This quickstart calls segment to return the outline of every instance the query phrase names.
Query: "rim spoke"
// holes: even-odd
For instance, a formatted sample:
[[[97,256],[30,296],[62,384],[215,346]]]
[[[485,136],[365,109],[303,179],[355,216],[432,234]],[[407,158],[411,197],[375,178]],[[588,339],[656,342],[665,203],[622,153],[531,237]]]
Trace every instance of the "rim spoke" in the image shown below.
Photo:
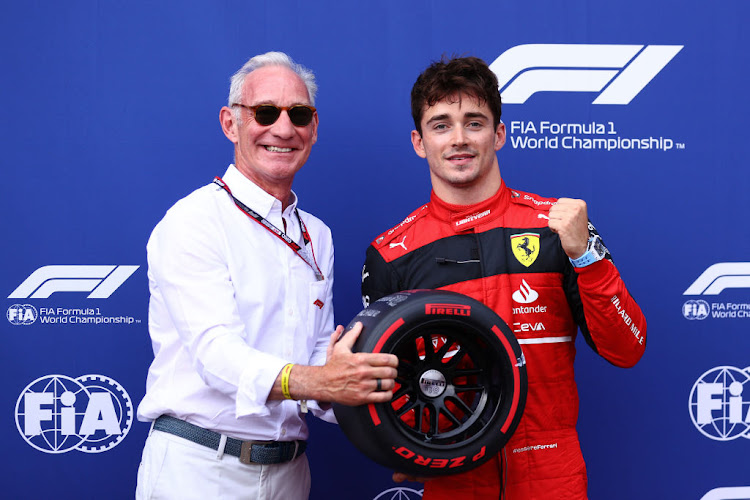
[[[403,383],[400,388],[395,392],[391,401],[395,401],[402,397],[403,396],[411,392],[409,387],[406,387]]]
[[[438,413],[432,405],[429,410],[430,422],[430,436],[440,435]]]
[[[398,366],[397,371],[397,375],[399,378],[408,379],[414,376],[416,370],[414,366],[409,362],[401,359]]]
[[[433,360],[435,352],[434,347],[432,343],[432,337],[430,334],[426,334],[421,337],[424,345],[425,361],[430,362]]]
[[[424,434],[428,434],[428,431],[424,430],[425,421],[424,423],[426,406],[420,403],[419,405],[419,409],[417,413],[417,420],[419,433],[420,432]]]
[[[456,405],[460,410],[464,412],[465,415],[470,416],[474,413],[472,409],[466,405],[462,399],[460,398],[451,398],[450,401]]]
[[[484,390],[484,386],[480,384],[476,385],[462,385],[458,386],[458,385],[454,386],[454,389],[456,393],[458,393],[470,391],[474,391],[479,392]]]
[[[436,354],[437,359],[441,361],[442,363],[442,361],[452,345],[455,343],[447,337],[446,341]],[[460,353],[460,349],[459,347],[459,351]]]
[[[459,345],[459,350],[455,354],[455,355],[450,358],[446,364],[446,366],[451,367],[453,367],[460,363],[460,362],[467,354],[466,350],[464,349]]]
[[[441,409],[441,414],[445,416],[447,418],[457,427],[461,425],[462,423],[452,412],[448,411],[447,407],[443,407],[445,408]]]
[[[467,367],[465,368],[459,368],[453,371],[457,376],[462,375],[479,375],[480,373],[484,373],[484,368],[476,367],[471,368]]]
[[[420,403],[416,400],[407,400],[407,402],[397,410],[394,410],[396,416],[400,418]]]

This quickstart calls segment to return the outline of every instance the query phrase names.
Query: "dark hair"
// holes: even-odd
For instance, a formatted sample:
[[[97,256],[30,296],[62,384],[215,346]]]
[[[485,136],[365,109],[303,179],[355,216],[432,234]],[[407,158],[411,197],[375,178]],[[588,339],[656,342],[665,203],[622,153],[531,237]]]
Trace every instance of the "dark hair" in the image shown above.
[[[462,94],[476,99],[482,104],[486,102],[492,112],[495,129],[499,125],[501,114],[501,98],[499,90],[497,77],[484,61],[476,57],[454,57],[449,59],[444,56],[441,60],[433,63],[419,75],[412,89],[411,96],[411,102],[412,114],[417,132],[422,135],[421,122],[425,107],[429,107],[448,97],[458,94]]]

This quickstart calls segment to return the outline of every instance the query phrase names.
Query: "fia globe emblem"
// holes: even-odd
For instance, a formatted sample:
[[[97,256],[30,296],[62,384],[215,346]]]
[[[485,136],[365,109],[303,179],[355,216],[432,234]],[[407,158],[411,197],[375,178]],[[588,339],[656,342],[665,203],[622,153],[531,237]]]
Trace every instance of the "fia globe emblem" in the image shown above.
[[[692,388],[689,400],[689,407],[691,418],[695,426],[704,436],[717,441],[729,441],[742,437],[750,439],[750,368],[742,369],[730,366],[720,366],[707,371],[701,375]]]
[[[49,375],[36,379],[22,391],[16,405],[16,425],[21,436],[30,446],[45,453],[58,454],[74,450],[90,453],[97,453],[109,450],[121,442],[130,430],[133,418],[133,409],[130,397],[122,386],[111,378],[100,375],[85,375],[74,379],[63,375]]]
[[[397,487],[395,488],[391,488],[384,491],[377,495],[373,500],[418,500],[422,498],[422,490],[416,490],[405,487]]]
[[[704,300],[699,299],[697,300],[689,300],[684,303],[682,308],[683,316],[689,320],[702,320],[708,318],[710,311],[710,305]]]
[[[13,304],[8,309],[6,313],[6,317],[10,323],[17,326],[20,325],[24,325],[24,326],[33,324],[38,319],[38,311],[32,304]]]

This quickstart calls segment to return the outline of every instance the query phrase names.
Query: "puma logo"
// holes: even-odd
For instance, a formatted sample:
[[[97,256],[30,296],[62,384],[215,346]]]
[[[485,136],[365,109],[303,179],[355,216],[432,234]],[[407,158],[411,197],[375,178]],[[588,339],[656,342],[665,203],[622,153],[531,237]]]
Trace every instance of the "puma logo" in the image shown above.
[[[397,247],[400,246],[406,251],[408,251],[408,250],[405,245],[406,234],[404,236],[400,242],[394,243],[389,243],[389,247],[392,249]]]

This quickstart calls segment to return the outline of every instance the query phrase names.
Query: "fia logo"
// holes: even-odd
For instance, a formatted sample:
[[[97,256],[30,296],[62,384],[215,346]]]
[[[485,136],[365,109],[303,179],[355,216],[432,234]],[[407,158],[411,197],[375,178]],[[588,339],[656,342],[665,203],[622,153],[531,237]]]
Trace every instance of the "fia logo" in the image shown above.
[[[422,498],[423,494],[423,490],[416,490],[404,487],[394,487],[386,490],[377,495],[373,500],[418,500]]]
[[[710,305],[704,300],[689,300],[684,303],[682,308],[684,317],[689,320],[702,320],[708,318],[710,311]]]
[[[720,366],[704,372],[695,383],[691,391],[689,401],[689,407],[691,418],[695,426],[704,436],[717,441],[729,441],[742,437],[750,439],[750,368],[741,369],[730,366]]]
[[[45,453],[56,454],[64,453],[74,449],[88,453],[97,453],[109,450],[121,442],[130,430],[133,419],[133,409],[130,397],[123,387],[113,379],[100,375],[85,375],[75,379],[62,375],[47,375],[39,378],[28,385],[19,396],[15,411],[17,428],[22,437],[30,446]]]
[[[33,305],[27,304],[13,304],[7,309],[6,316],[9,322],[14,325],[23,325],[25,326],[33,324],[38,318],[38,311]]]

